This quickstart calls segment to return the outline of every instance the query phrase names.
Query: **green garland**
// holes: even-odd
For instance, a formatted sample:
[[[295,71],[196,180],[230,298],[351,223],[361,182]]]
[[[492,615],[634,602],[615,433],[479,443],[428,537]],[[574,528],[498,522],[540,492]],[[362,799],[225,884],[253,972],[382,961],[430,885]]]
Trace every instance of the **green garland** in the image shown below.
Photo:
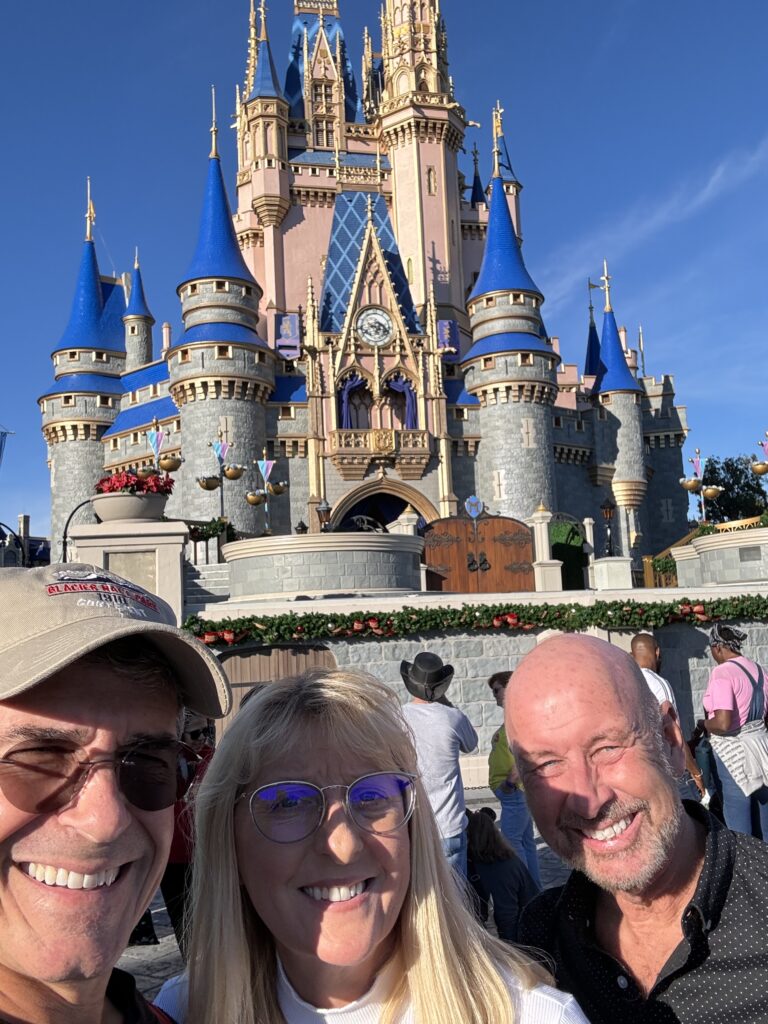
[[[192,616],[185,621],[184,628],[209,645],[227,647],[256,643],[266,646],[292,641],[307,642],[326,641],[335,637],[353,637],[358,639],[415,637],[426,633],[465,632],[469,630],[498,631],[514,634],[541,629],[554,629],[562,631],[582,631],[591,627],[629,630],[652,629],[678,622],[695,625],[721,619],[747,621],[768,622],[768,596],[743,596],[701,601],[686,599],[664,602],[621,601],[599,602],[589,606],[568,603],[532,605],[507,603],[494,605],[464,605],[458,608],[441,607],[420,609],[408,607],[394,613],[369,611],[344,614],[319,612],[260,615],[214,621]]]

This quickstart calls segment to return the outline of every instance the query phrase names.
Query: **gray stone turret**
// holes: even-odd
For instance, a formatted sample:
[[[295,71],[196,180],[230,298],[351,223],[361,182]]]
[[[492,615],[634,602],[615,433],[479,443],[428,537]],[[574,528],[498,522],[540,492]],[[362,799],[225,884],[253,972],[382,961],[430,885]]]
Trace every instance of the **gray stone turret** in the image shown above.
[[[595,484],[611,488],[618,508],[618,534],[621,538],[621,551],[615,553],[627,556],[640,540],[639,510],[646,494],[647,480],[642,402],[643,390],[630,369],[619,334],[611,302],[607,265],[604,276],[606,297],[599,363],[592,396],[595,409]],[[615,528],[614,539],[618,536]]]
[[[219,431],[223,440],[236,445],[225,461],[245,465],[248,471],[240,481],[224,481],[224,513],[238,530],[254,534],[263,530],[263,513],[245,502],[245,493],[262,485],[252,464],[266,445],[266,402],[274,387],[274,355],[256,333],[261,289],[247,269],[237,243],[215,143],[216,125],[197,249],[179,291],[185,332],[167,354],[171,395],[179,408],[182,428],[184,462],[180,476],[186,518],[208,520],[220,513],[220,493],[201,490],[196,478],[217,475],[218,461],[209,444],[216,441]]]
[[[527,519],[541,505],[554,512],[556,505],[553,444],[553,407],[557,394],[556,372],[559,358],[546,334],[539,310],[544,298],[525,268],[500,172],[500,151],[497,142],[495,175],[492,184],[487,242],[482,267],[468,304],[473,344],[463,361],[466,390],[480,400],[479,420],[482,439],[478,451],[477,490],[492,510],[520,519]]]
[[[131,371],[152,362],[153,352],[152,330],[155,320],[148,307],[144,292],[142,278],[137,251],[136,255],[128,305],[123,320],[125,327],[126,371]]]
[[[100,276],[90,228],[84,245],[70,319],[53,356],[55,382],[39,399],[51,477],[51,560],[59,558],[64,527],[69,516],[76,506],[94,494],[94,486],[104,473],[104,453],[101,438],[118,414],[122,387],[119,377],[125,366],[125,354],[122,350],[121,317],[125,310],[125,296],[121,281]],[[92,520],[89,509],[85,508],[75,518],[75,523]]]

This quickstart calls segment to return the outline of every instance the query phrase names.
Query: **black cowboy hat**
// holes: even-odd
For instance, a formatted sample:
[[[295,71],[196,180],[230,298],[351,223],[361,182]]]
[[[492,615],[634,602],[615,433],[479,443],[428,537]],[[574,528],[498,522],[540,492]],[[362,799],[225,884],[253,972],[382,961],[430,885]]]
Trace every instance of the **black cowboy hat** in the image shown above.
[[[438,655],[430,652],[421,652],[416,657],[413,663],[401,661],[400,672],[405,685],[411,695],[427,702],[437,701],[445,694],[454,674],[453,666],[444,664]]]

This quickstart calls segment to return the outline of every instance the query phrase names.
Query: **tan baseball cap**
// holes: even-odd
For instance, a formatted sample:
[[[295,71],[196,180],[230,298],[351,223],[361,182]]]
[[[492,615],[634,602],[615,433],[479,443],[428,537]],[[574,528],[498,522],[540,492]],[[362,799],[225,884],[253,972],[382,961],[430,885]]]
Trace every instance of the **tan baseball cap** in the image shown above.
[[[223,717],[231,708],[231,693],[225,673],[214,655],[193,637],[175,626],[175,614],[166,602],[132,582],[98,566],[70,562],[33,569],[0,569],[0,702],[32,688],[80,658],[110,642],[127,637],[145,637],[165,656],[179,679],[183,705],[209,718]]]

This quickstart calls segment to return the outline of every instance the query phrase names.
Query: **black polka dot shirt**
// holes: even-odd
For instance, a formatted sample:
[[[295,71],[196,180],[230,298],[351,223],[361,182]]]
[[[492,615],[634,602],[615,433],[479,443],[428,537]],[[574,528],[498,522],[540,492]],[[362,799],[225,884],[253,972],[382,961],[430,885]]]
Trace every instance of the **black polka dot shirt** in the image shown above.
[[[543,950],[552,958],[558,987],[574,995],[592,1024],[768,1024],[768,844],[730,831],[698,805],[686,802],[686,811],[707,828],[705,861],[696,890],[681,919],[683,939],[660,972],[648,997],[644,996],[627,967],[597,947],[593,930],[597,887],[579,872],[573,872],[564,886],[544,891],[525,909],[518,941]]]

